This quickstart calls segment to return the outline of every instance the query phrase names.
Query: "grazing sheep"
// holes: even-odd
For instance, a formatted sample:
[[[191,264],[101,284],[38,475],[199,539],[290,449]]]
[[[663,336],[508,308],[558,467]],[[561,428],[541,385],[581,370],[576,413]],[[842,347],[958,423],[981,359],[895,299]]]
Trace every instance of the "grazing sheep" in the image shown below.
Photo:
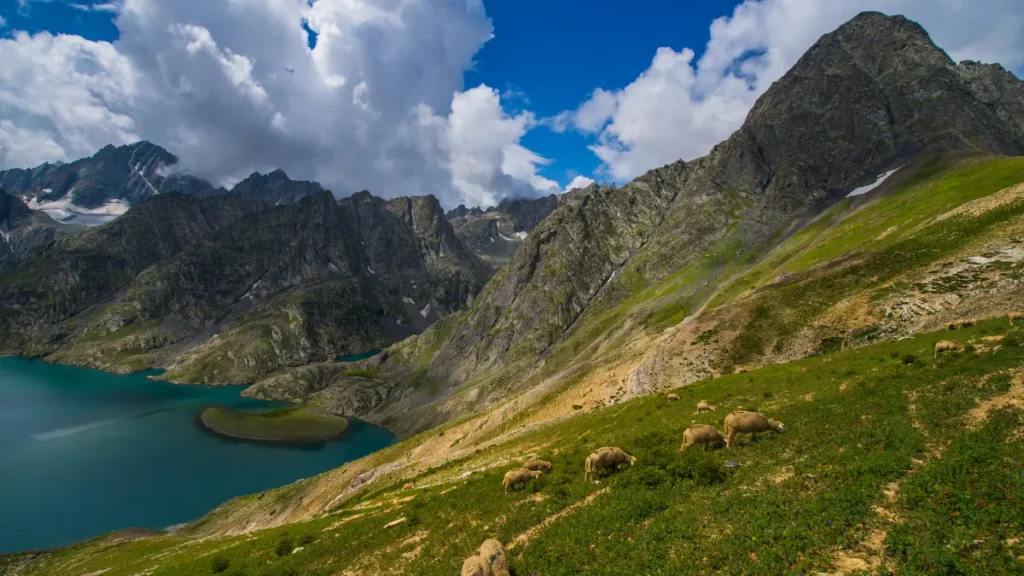
[[[551,471],[553,467],[552,463],[548,461],[542,460],[532,460],[527,462],[523,465],[523,469],[534,471],[538,471],[546,473]]]
[[[935,356],[937,357],[940,352],[953,351],[957,350],[959,346],[957,342],[949,340],[942,340],[935,344]]]
[[[506,493],[507,493],[517,485],[523,484],[538,477],[542,474],[540,471],[533,471],[521,468],[508,471],[504,477],[503,484]]]
[[[1015,320],[1019,320],[1024,319],[1024,312],[1010,312],[1008,315],[1009,320],[1011,325],[1013,325]]]
[[[965,328],[974,326],[976,321],[973,319],[965,319],[967,320],[962,320],[958,323],[960,328]]]
[[[956,322],[949,322],[944,325],[946,329],[951,331],[956,330],[959,326],[960,325]]]
[[[623,465],[631,466],[635,463],[636,458],[629,455],[617,447],[603,447],[596,450],[589,455],[585,462],[585,480],[588,481],[599,473],[607,471],[617,471]]]
[[[685,430],[683,436],[683,443],[680,450],[684,451],[696,444],[703,444],[705,451],[710,447],[718,448],[725,444],[725,440],[721,433],[715,428],[709,425],[693,425]]]
[[[668,393],[666,397],[669,401],[675,401],[680,400],[680,397],[676,394],[672,393]]]
[[[742,411],[735,411],[726,416],[724,420],[724,426],[727,447],[732,447],[737,433],[750,433],[752,441],[756,440],[756,434],[764,431],[784,432],[785,428],[784,424],[778,421],[768,418],[762,414],[754,412]]]
[[[492,576],[510,576],[509,565],[503,545],[497,539],[488,539],[479,548],[480,557],[485,567],[485,575]]]
[[[485,576],[489,573],[482,558],[477,555],[467,557],[464,561],[461,572],[461,576]]]
[[[698,413],[702,413],[716,410],[716,406],[710,405],[706,400],[702,400],[697,404],[697,409]]]

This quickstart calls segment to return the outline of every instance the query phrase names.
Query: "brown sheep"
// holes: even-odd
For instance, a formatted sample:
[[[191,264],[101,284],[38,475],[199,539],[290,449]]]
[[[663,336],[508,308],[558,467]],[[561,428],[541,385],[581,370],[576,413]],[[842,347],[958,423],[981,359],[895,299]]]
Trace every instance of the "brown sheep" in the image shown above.
[[[485,575],[492,576],[510,576],[509,565],[503,545],[497,539],[488,539],[480,546],[479,551],[480,557],[485,567]]]
[[[476,554],[465,559],[461,571],[461,576],[485,576],[489,573],[481,557]]]
[[[666,394],[666,398],[670,401],[675,401],[680,400],[680,398],[677,394],[673,393]]]
[[[533,471],[520,468],[508,471],[504,477],[503,484],[506,493],[507,493],[517,485],[526,483],[538,477],[542,474],[540,471]]]
[[[956,330],[959,326],[960,325],[956,322],[949,322],[944,325],[946,329],[951,331]]]
[[[553,466],[551,462],[543,460],[532,460],[527,462],[523,465],[523,469],[534,471],[539,471],[545,473],[552,471]]]
[[[967,320],[962,320],[958,323],[960,328],[965,328],[974,326],[976,322],[974,319],[965,319]]]
[[[937,357],[940,352],[953,351],[957,350],[959,346],[957,342],[949,340],[942,340],[935,344],[935,356]]]
[[[737,433],[750,433],[752,442],[756,440],[756,434],[760,432],[771,431],[780,433],[785,431],[784,423],[768,418],[760,413],[744,411],[735,411],[726,416],[724,420],[724,425],[727,447],[732,447]]]
[[[1013,325],[1015,320],[1019,320],[1024,319],[1024,312],[1010,312],[1008,315],[1009,320],[1011,325]]]
[[[693,425],[685,430],[683,436],[683,443],[680,450],[684,451],[696,444],[703,444],[706,451],[709,447],[720,447],[725,444],[725,439],[717,429],[709,425]]]
[[[623,465],[631,466],[635,463],[636,458],[627,454],[617,447],[603,447],[596,450],[589,455],[585,462],[585,480],[588,481],[599,473],[609,471],[617,471]]]
[[[710,405],[706,400],[702,400],[697,404],[697,409],[698,413],[702,413],[716,410],[716,406]]]

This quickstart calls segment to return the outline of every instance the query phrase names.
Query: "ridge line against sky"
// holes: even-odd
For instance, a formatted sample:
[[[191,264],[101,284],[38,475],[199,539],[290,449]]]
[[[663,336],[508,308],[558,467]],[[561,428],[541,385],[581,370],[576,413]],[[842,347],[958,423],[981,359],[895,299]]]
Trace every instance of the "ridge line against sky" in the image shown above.
[[[341,0],[4,0],[0,11],[0,169],[87,157],[109,143],[119,145],[146,138],[181,157],[180,169],[228,186],[252,172],[282,168],[293,178],[319,181],[341,196],[366,188],[384,197],[432,193],[447,207],[496,205],[503,197],[542,195],[588,184],[593,179],[623,183],[649,169],[677,160],[698,158],[738,128],[756,98],[787,70],[814,41],[866,8],[904,15],[921,23],[954,60],[997,62],[1019,75],[1024,67],[1024,2],[1009,0],[771,0],[679,2],[637,0],[626,7],[614,1]]]

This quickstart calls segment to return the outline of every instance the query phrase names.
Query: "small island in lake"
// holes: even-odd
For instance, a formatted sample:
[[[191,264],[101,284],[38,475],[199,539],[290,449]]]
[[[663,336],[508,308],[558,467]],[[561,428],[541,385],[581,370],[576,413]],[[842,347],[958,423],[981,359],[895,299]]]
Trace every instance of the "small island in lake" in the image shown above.
[[[217,406],[208,407],[201,414],[199,420],[205,428],[217,434],[231,438],[270,442],[322,442],[336,437],[343,433],[348,426],[348,421],[343,417],[331,414],[315,406],[307,405],[298,405],[262,412],[235,411]]]

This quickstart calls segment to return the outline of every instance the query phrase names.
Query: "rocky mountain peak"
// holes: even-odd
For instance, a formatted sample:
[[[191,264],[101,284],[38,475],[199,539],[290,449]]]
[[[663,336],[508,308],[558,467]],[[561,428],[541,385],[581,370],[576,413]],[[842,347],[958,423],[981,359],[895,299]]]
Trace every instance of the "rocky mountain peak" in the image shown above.
[[[233,187],[230,192],[239,194],[247,198],[274,205],[295,203],[300,199],[323,191],[322,186],[316,182],[290,179],[286,173],[279,168],[265,175],[258,172],[253,173]]]

